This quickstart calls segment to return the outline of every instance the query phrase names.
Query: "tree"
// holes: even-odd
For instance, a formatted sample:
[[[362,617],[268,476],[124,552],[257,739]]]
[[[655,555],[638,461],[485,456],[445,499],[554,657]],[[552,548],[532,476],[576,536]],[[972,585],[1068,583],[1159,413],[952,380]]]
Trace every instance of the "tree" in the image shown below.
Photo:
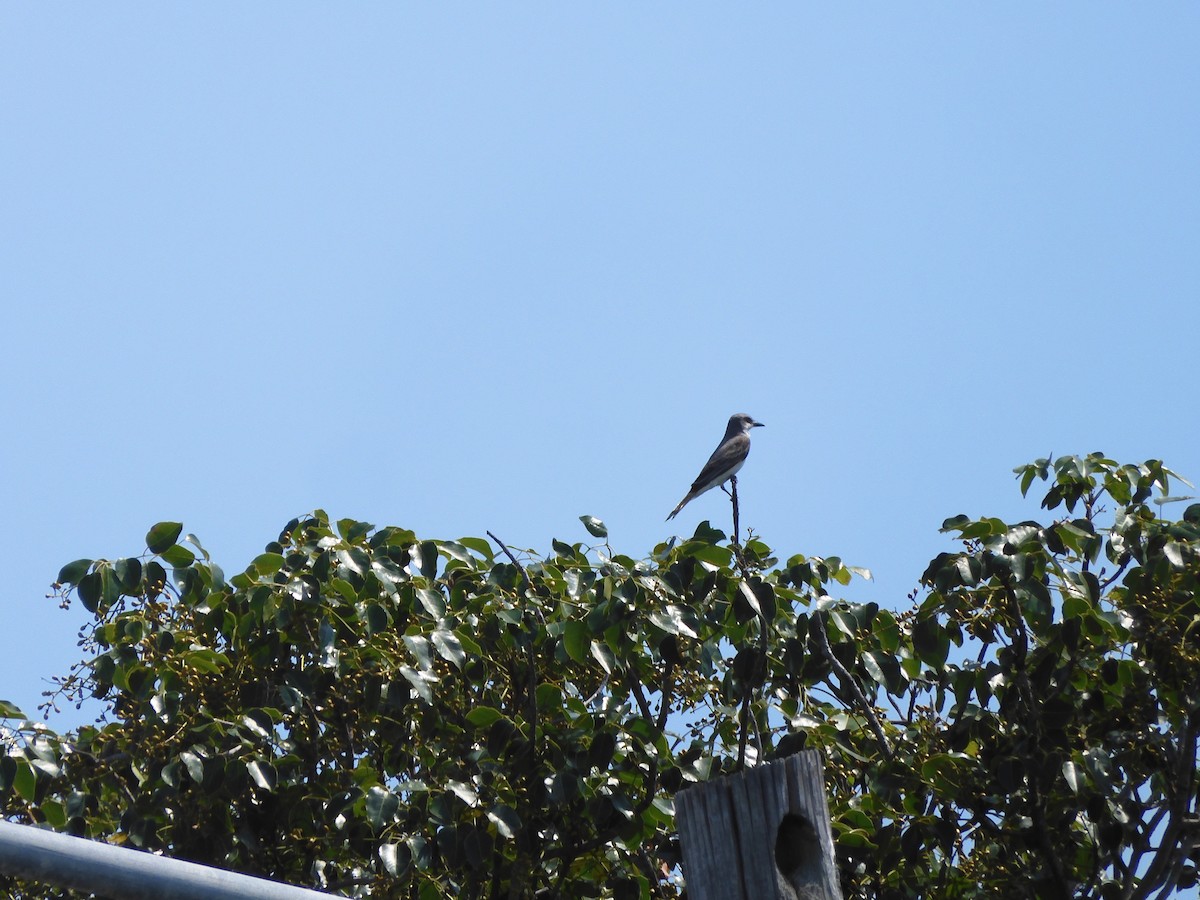
[[[930,562],[911,608],[898,612],[830,597],[858,572],[835,558],[793,556],[782,563],[759,537],[736,546],[705,522],[687,541],[662,543],[643,561],[614,554],[601,521],[582,517],[596,544],[553,542],[547,556],[512,551],[497,539],[423,540],[406,530],[314,514],[291,522],[244,571],[229,579],[177,522],[156,524],[140,557],[70,562],[55,586],[64,603],[78,599],[96,618],[84,640],[90,657],[62,680],[51,701],[100,696],[108,711],[99,723],[60,736],[10,706],[0,797],[6,817],[284,880],[374,897],[666,897],[679,893],[672,796],[687,785],[805,747],[822,749],[846,895],[858,897],[1163,897],[1195,880],[1200,689],[1200,503],[1170,521],[1149,505],[1155,490],[1165,502],[1172,473],[1157,461],[1127,466],[1094,454],[1034,462],[1017,470],[1023,494],[1038,480],[1049,484],[1041,506],[1059,517],[1045,524],[956,516],[944,524],[957,546]]]

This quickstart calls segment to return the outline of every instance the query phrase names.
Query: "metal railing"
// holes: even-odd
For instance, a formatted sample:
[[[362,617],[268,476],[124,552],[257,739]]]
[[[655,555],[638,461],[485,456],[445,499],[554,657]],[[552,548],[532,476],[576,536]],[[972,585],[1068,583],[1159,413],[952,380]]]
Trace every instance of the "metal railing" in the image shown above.
[[[329,900],[332,895],[201,865],[57,833],[40,828],[0,820],[0,872],[32,881],[94,893],[118,900]]]

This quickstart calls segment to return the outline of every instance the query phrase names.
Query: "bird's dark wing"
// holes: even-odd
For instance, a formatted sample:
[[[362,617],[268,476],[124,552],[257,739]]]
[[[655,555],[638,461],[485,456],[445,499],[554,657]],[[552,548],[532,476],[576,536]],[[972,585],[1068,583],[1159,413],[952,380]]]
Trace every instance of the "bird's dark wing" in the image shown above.
[[[723,473],[728,472],[744,460],[748,454],[750,443],[749,436],[743,433],[724,441],[712,454],[692,485],[692,492],[702,491],[725,481],[728,476],[721,477]]]

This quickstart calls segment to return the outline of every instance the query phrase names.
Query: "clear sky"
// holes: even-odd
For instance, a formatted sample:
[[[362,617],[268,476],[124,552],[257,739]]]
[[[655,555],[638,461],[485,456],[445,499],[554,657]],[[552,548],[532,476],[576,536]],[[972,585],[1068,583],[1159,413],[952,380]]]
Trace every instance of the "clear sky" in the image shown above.
[[[74,661],[82,608],[65,613],[43,595],[64,561],[139,554],[149,525],[170,518],[198,535],[229,574],[241,569],[289,518],[315,508],[448,539],[492,530],[514,545],[548,550],[551,538],[589,541],[578,515],[604,518],[616,550],[637,558],[706,517],[728,529],[728,501],[713,491],[664,524],[736,411],[764,421],[741,479],[742,519],[782,554],[838,555],[877,574],[844,595],[901,607],[929,558],[951,545],[936,529],[954,513],[1029,518],[1010,469],[1039,456],[1102,450],[1126,462],[1153,457],[1200,479],[1200,6],[1194,3],[606,4],[227,3],[7,4],[0,11],[0,288],[3,293],[0,498],[4,511],[0,696],[32,712],[48,679]]]

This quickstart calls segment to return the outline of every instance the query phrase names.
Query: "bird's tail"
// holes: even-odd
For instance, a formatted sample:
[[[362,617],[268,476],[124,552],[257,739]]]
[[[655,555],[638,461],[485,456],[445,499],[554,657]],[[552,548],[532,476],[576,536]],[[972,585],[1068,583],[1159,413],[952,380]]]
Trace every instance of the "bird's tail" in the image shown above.
[[[680,502],[670,514],[666,517],[666,521],[673,519],[694,496],[694,493],[689,492]]]

